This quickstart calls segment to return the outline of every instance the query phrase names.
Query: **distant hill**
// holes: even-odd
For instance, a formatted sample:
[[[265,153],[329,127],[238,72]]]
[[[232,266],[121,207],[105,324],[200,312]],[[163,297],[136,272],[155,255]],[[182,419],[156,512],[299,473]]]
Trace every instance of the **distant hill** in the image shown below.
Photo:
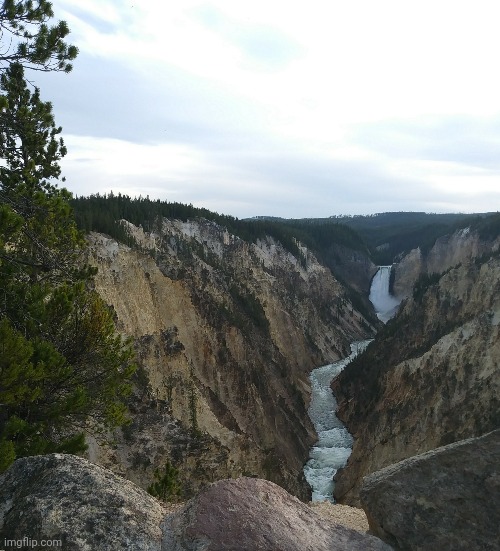
[[[472,224],[478,217],[487,216],[482,214],[478,215],[462,214],[458,213],[440,214],[417,212],[390,212],[366,216],[340,217],[335,219],[359,232],[371,249],[373,260],[378,264],[391,264],[397,255],[418,247],[426,251],[432,247],[437,238],[465,226]]]
[[[372,260],[379,265],[391,264],[397,256],[410,250],[419,247],[425,251],[431,248],[438,237],[452,232],[457,229],[479,223],[479,221],[490,217],[494,213],[470,214],[453,213],[445,214],[439,214],[419,212],[390,212],[371,215],[341,216],[317,219],[291,220],[285,222],[293,226],[297,225],[301,227],[305,224],[315,227],[321,225],[339,224],[349,227],[357,232],[369,249]]]
[[[281,219],[280,222],[314,235],[319,232],[324,232],[324,226],[348,227],[356,232],[369,251],[370,257],[375,264],[384,265],[393,263],[396,257],[413,249],[419,247],[425,252],[431,248],[437,239],[458,229],[470,226],[486,231],[497,224],[498,213],[484,213],[474,214],[452,213],[442,214],[418,212],[390,212],[371,215],[339,216],[334,216],[327,218],[305,219]],[[271,220],[268,216],[261,219]]]

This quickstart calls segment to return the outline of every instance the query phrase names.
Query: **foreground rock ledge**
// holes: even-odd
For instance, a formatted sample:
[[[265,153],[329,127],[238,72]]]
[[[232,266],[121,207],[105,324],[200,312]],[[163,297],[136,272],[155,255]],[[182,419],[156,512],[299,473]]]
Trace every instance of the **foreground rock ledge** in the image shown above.
[[[0,478],[0,545],[6,540],[61,540],[63,544],[56,547],[65,551],[124,550],[161,550],[162,533],[160,527],[166,511],[158,501],[131,482],[117,476],[105,469],[76,456],[59,454],[19,458]],[[27,545],[16,549],[46,549]]]
[[[322,518],[309,507],[275,484],[264,480],[244,477],[234,480],[224,480],[213,484],[188,503],[184,509],[167,517],[163,526],[165,535],[164,549],[175,551],[193,550],[214,551],[237,551],[248,550],[291,551],[390,550],[388,546],[376,538],[358,532]]]
[[[426,551],[467,551],[474,550],[491,551],[500,549],[500,429],[479,437],[460,441],[402,461],[374,473],[364,478],[361,494],[361,500],[369,521],[371,531],[399,550]]]
[[[17,540],[16,549],[46,549],[41,546],[34,546],[33,541],[60,540],[65,551],[155,550],[174,551],[190,550],[209,551],[258,551],[377,551],[390,550],[388,546],[378,539],[341,526],[322,518],[307,506],[271,482],[250,478],[220,481],[207,488],[176,512],[169,514],[160,503],[138,487],[103,468],[76,456],[53,454],[19,459],[0,479],[0,541]],[[18,545],[24,539],[27,544]]]

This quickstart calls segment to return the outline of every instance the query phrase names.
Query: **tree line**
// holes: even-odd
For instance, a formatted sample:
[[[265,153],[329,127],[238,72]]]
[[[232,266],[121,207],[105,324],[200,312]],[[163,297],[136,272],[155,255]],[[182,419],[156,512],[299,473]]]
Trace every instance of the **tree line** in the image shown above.
[[[142,226],[145,231],[154,231],[163,218],[185,221],[202,218],[216,223],[244,241],[255,242],[268,236],[278,241],[297,258],[304,260],[299,242],[320,255],[335,243],[352,249],[368,251],[366,244],[356,231],[343,224],[333,223],[314,225],[299,220],[271,219],[266,218],[252,219],[240,219],[201,208],[192,205],[140,197],[132,198],[127,195],[111,193],[107,194],[95,194],[85,197],[76,197],[71,202],[79,228],[87,232],[92,231],[104,233],[126,244],[130,244],[130,238],[119,220],[126,220],[137,226]]]

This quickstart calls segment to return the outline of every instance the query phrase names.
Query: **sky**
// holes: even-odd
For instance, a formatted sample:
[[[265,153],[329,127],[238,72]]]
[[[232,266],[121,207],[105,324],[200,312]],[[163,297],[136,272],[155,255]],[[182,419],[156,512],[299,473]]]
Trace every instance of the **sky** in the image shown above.
[[[454,212],[487,212],[500,210],[500,34],[498,30],[500,7],[497,1],[397,0],[310,0],[306,3],[275,0],[240,2],[233,0],[52,0],[56,19],[66,20],[70,28],[69,42],[78,46],[80,52],[69,75],[53,73],[34,75],[43,99],[51,101],[69,151],[62,163],[68,189],[77,195],[111,192],[186,203],[242,218],[263,215],[297,218],[399,211]]]

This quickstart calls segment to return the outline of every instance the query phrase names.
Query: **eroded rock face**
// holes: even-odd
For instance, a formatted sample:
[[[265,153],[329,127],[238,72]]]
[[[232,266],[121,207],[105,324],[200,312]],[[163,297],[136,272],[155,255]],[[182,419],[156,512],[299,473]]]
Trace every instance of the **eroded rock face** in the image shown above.
[[[464,440],[402,461],[365,477],[361,492],[361,500],[368,517],[371,531],[399,550],[426,551],[468,551],[474,549],[489,551],[497,550],[500,540],[500,429],[480,437]]]
[[[60,542],[53,547],[71,551],[121,550],[161,551],[162,532],[160,526],[166,512],[159,502],[132,483],[115,475],[107,470],[75,456],[58,454],[18,459],[0,478],[0,542],[7,540],[25,541],[25,545],[16,545],[16,549],[48,549],[39,542],[46,540]]]
[[[185,222],[166,220],[152,234],[128,224],[128,230],[144,251],[134,250],[102,235],[90,235],[92,262],[97,266],[96,289],[115,312],[119,331],[135,340],[143,388],[137,389],[133,406],[139,413],[125,433],[113,435],[114,448],[92,441],[88,456],[145,487],[152,481],[154,469],[168,461],[179,468],[183,488],[191,490],[183,496],[187,499],[205,483],[222,478],[249,475],[270,479],[306,501],[310,491],[301,472],[310,448],[316,437],[307,413],[309,398],[308,373],[312,368],[338,359],[347,354],[350,341],[367,337],[375,330],[353,306],[344,288],[306,248],[302,249],[302,259],[296,258],[270,238],[251,243],[240,240],[212,222],[198,220]]]
[[[425,255],[419,248],[411,251],[394,264],[394,278],[392,292],[399,298],[405,298],[411,295],[415,283],[421,274],[441,273],[457,265],[468,262],[487,253],[498,251],[500,246],[500,237],[487,239],[482,239],[477,231],[470,231],[468,227],[448,235],[438,238],[432,248]]]
[[[401,460],[462,439],[479,436],[500,427],[500,259],[495,254],[488,260],[468,263],[450,270],[417,296],[408,300],[396,318],[390,321],[364,353],[353,361],[332,383],[339,406],[338,415],[354,436],[354,447],[346,468],[336,474],[335,496],[341,503],[359,505],[359,492],[363,477]]]
[[[188,503],[184,509],[167,517],[162,527],[165,535],[163,540],[164,548],[173,551],[184,551],[196,549],[202,551],[341,551],[353,550],[366,551],[391,549],[378,539],[341,526],[320,517],[310,508],[271,482],[250,478],[216,482]]]

